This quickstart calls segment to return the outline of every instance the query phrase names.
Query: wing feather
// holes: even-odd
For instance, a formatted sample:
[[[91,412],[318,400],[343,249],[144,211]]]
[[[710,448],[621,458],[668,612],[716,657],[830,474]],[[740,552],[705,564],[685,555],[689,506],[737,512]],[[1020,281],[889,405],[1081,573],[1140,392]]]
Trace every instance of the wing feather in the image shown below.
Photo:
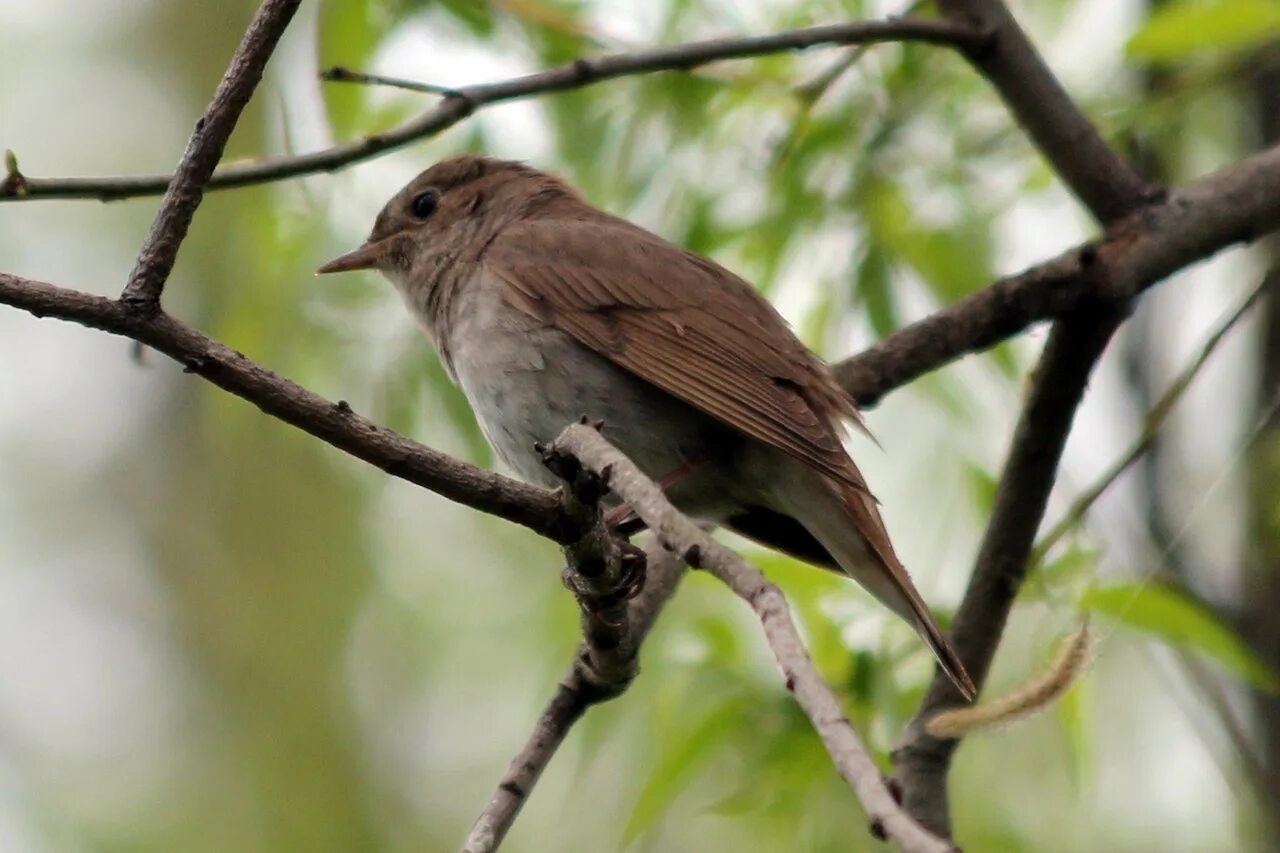
[[[596,221],[539,220],[513,224],[493,239],[481,263],[507,287],[507,298],[512,305],[557,327],[612,361],[740,432],[787,453],[832,478],[863,492],[866,484],[839,442],[841,420],[857,420],[856,409],[825,368],[793,335],[781,317],[749,284],[704,258],[694,255],[622,220],[607,218]]]

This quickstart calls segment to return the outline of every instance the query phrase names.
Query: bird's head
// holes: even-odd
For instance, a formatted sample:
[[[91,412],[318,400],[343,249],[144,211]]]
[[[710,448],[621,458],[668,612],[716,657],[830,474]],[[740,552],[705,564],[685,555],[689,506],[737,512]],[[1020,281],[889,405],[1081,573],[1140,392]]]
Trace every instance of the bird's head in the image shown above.
[[[523,164],[467,154],[440,161],[414,178],[383,207],[367,240],[361,246],[326,263],[316,271],[320,274],[377,268],[403,290],[433,286],[436,272],[450,265],[477,261],[487,244],[506,226],[520,219],[566,211],[581,204],[577,195],[563,180]]]

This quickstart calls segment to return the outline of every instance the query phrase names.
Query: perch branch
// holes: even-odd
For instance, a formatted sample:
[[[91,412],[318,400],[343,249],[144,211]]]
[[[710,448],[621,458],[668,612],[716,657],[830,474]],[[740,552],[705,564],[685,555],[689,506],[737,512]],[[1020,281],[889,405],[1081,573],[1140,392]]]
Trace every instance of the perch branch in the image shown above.
[[[903,810],[840,706],[837,697],[818,672],[804,646],[781,591],[753,567],[673,508],[657,485],[591,427],[579,424],[569,427],[554,443],[553,450],[581,461],[584,466],[608,479],[611,489],[641,517],[663,547],[721,579],[755,611],[788,686],[810,720],[837,769],[856,794],[871,821],[874,833],[893,840],[905,851],[950,851],[951,845],[925,831]]]
[[[258,406],[263,411],[391,474],[476,509],[513,521],[557,541],[565,541],[566,533],[559,499],[554,492],[497,475],[452,458],[376,424],[355,413],[347,403],[327,400],[160,311],[147,316],[130,310],[119,301],[0,273],[0,301],[39,316],[53,316],[133,339],[171,357],[189,371]]]

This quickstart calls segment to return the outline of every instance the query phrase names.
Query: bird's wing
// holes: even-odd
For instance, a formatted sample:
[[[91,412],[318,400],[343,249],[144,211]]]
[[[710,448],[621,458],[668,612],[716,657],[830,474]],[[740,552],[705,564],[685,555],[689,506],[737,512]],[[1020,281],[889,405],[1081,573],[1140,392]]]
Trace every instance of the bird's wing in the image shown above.
[[[824,364],[797,340],[779,314],[749,284],[705,258],[686,251],[624,221],[610,218],[601,220],[547,220],[518,223],[503,230],[486,249],[481,262],[505,287],[504,296],[513,306],[555,326],[627,370],[742,433],[785,452],[835,480],[865,492],[865,482],[840,443],[839,430],[842,418],[861,425],[851,400],[834,381]]]

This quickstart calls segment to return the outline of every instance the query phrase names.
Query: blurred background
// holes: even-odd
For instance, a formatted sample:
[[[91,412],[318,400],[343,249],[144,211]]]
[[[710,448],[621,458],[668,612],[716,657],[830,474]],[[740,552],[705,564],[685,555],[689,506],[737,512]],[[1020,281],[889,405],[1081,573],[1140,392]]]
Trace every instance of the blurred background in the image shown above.
[[[560,555],[547,541],[383,475],[193,378],[155,353],[135,364],[126,340],[0,308],[0,849],[7,851],[447,851],[457,847],[564,670],[578,637],[575,603],[559,584]],[[990,281],[1086,239],[1094,228],[977,76],[945,49],[888,45],[860,53],[832,48],[633,79],[487,109],[439,137],[333,174],[209,195],[165,293],[168,310],[251,357],[398,430],[484,466],[493,463],[469,412],[387,284],[370,273],[314,280],[315,266],[362,240],[382,202],[427,164],[465,148],[528,161],[568,176],[595,202],[726,264],[766,290],[810,345],[834,361]],[[1171,412],[1150,449],[1045,556],[1020,599],[989,686],[999,692],[1034,674],[1086,611],[1102,640],[1088,676],[1048,715],[964,743],[951,782],[957,837],[968,850],[1275,850],[1280,813],[1280,418],[1280,300],[1272,296],[1233,329]],[[590,712],[553,763],[505,846],[511,851],[876,850],[863,817],[782,685],[746,608],[710,579],[691,576],[643,651],[643,674],[624,698]],[[329,0],[303,5],[229,146],[228,159],[310,150],[388,128],[433,105],[431,96],[318,82],[317,69],[337,64],[451,86],[500,79],[594,53],[902,12],[888,1]],[[0,91],[0,139],[30,176],[122,175],[171,169],[257,3],[173,3],[160,0],[0,0],[7,73]],[[1155,178],[1176,182],[1231,162],[1280,134],[1279,5],[1268,1],[1024,0],[1013,9],[1101,130]],[[962,594],[1043,327],[892,393],[867,419],[885,449],[856,448],[900,550],[928,600],[945,617]],[[1227,252],[1146,295],[1099,368],[1068,448],[1046,529],[1143,434],[1145,413],[1265,273],[1270,246]],[[792,598],[817,660],[884,761],[934,669],[918,640],[849,583],[743,545]],[[0,269],[105,294],[119,292],[157,204],[150,200],[0,203]]]

